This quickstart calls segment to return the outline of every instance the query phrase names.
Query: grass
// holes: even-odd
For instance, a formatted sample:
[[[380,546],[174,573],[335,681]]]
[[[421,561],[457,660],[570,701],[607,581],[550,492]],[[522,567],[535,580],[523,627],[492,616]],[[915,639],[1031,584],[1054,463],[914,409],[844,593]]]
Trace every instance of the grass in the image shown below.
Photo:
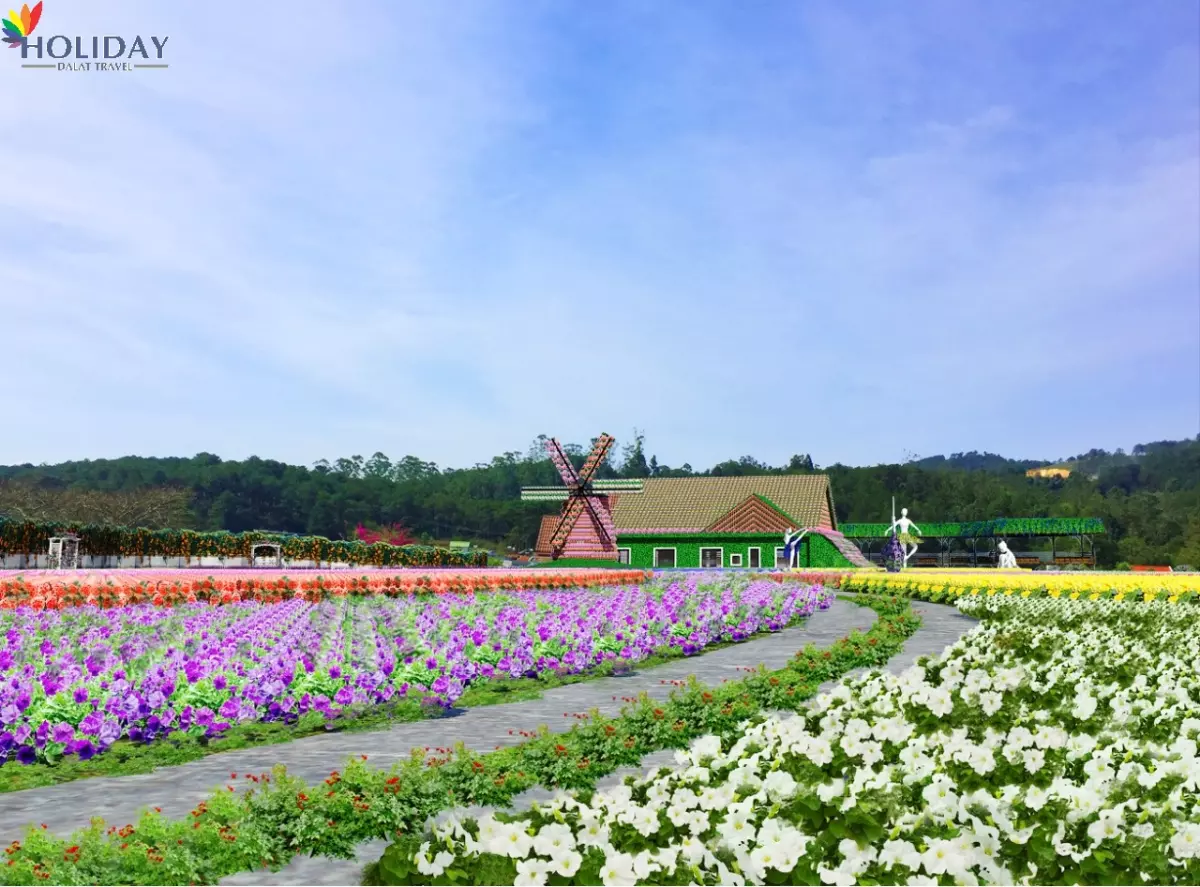
[[[255,747],[286,743],[301,738],[333,732],[354,733],[389,729],[391,725],[445,716],[441,709],[426,707],[417,700],[404,700],[394,703],[348,710],[340,718],[328,722],[320,712],[310,712],[291,724],[276,722],[237,723],[218,737],[210,738],[177,734],[146,744],[121,739],[99,756],[84,762],[71,755],[52,765],[43,764],[23,765],[13,762],[0,766],[0,794],[42,787],[89,778],[145,774],[159,768],[179,765],[220,753]],[[635,662],[620,660],[602,663],[588,672],[576,674],[547,672],[537,677],[485,679],[470,685],[456,703],[457,710],[539,699],[546,690],[591,681],[623,671],[641,671],[684,658],[683,652],[670,648]],[[746,641],[729,641],[708,646],[700,655]],[[798,626],[804,620],[795,620],[786,627]],[[770,633],[764,631],[747,640]]]

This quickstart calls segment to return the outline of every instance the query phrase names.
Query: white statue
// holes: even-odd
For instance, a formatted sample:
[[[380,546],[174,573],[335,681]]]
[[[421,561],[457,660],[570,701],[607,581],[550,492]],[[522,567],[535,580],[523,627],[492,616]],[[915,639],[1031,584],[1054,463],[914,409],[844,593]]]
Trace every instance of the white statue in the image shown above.
[[[911,548],[904,547],[904,566],[907,567],[910,559],[917,551],[918,545],[909,535],[911,531],[918,535],[922,534],[917,525],[907,517],[908,512],[907,508],[901,508],[901,516],[898,520],[894,516],[894,499],[893,502],[893,521],[887,533],[895,532],[902,542],[905,541],[905,537],[909,537],[907,541],[911,544]]]
[[[998,563],[998,568],[1003,569],[1014,569],[1019,568],[1014,553],[1010,551],[1005,541],[1001,540],[998,545],[999,556]]]
[[[803,530],[799,530],[795,528],[789,528],[784,537],[785,544],[784,549],[788,562],[789,567],[794,568],[798,568],[798,560],[799,544],[808,531],[807,529]]]

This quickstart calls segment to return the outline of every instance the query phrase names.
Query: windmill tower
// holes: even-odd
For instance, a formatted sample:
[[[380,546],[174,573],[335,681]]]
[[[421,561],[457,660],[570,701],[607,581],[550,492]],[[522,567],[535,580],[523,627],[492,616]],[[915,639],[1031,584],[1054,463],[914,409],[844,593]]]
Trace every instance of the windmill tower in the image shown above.
[[[606,459],[615,439],[607,434],[601,434],[578,474],[555,438],[547,441],[546,448],[564,483],[564,487],[524,487],[521,492],[521,501],[564,501],[563,507],[550,539],[551,557],[556,560],[562,557],[617,560],[616,533],[613,523],[610,496],[641,493],[643,481],[636,479],[592,480],[593,476]]]

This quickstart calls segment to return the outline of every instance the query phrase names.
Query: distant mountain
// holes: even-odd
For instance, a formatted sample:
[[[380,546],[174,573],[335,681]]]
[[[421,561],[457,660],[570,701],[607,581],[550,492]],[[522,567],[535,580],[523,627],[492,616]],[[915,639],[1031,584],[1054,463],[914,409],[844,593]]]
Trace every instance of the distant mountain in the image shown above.
[[[965,453],[954,453],[947,457],[941,455],[922,458],[909,463],[923,469],[933,471],[949,470],[966,471],[983,471],[995,474],[1023,474],[1029,469],[1048,464],[1046,460],[1017,460],[986,452],[982,453],[972,451]]]

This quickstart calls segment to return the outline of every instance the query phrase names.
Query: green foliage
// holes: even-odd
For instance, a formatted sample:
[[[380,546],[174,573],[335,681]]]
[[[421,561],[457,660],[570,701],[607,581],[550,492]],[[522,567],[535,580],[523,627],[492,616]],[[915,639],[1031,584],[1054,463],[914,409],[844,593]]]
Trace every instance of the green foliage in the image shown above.
[[[532,547],[547,504],[519,502],[521,486],[560,485],[561,479],[537,442],[527,455],[511,451],[471,470],[447,470],[411,456],[393,462],[382,454],[305,468],[257,458],[229,462],[205,453],[189,459],[131,457],[63,463],[50,466],[0,466],[0,477],[52,486],[113,491],[167,485],[182,486],[192,491],[192,526],[199,530],[241,532],[261,528],[338,538],[358,522],[402,523],[424,540],[458,538],[497,540],[520,549]],[[1070,460],[1076,470],[1067,480],[1026,479],[1024,470],[1041,464],[970,453],[903,464],[854,467],[835,464],[822,469],[831,480],[839,525],[885,520],[892,496],[912,511],[926,537],[936,536],[934,522],[969,523],[998,515],[1101,520],[1107,533],[1096,541],[1099,564],[1109,567],[1119,561],[1148,564],[1200,563],[1200,439],[1139,445],[1129,454],[1093,450]],[[811,460],[797,459],[788,467],[773,467],[747,457],[723,462],[706,471],[657,466],[654,477],[806,473]],[[596,477],[617,478],[617,469],[605,463]],[[585,458],[581,448],[567,448],[577,466]]]
[[[992,536],[1079,535],[1092,535],[1105,533],[1104,522],[1096,518],[1000,518],[989,520],[962,522],[924,522],[920,524],[922,538],[976,538]],[[841,533],[851,538],[886,538],[890,532],[890,523],[848,523],[840,526]]]
[[[448,567],[486,566],[487,556],[484,551],[464,555],[439,548],[421,545],[392,546],[385,543],[367,544],[359,541],[331,540],[327,538],[251,531],[236,534],[224,531],[200,532],[190,530],[133,528],[109,525],[87,525],[50,522],[14,521],[0,518],[0,554],[40,554],[47,550],[49,538],[71,532],[80,538],[80,554],[97,556],[178,557],[189,559],[202,557],[249,558],[254,543],[280,544],[283,557],[324,563],[337,562],[364,565],[407,567],[427,566]]]

